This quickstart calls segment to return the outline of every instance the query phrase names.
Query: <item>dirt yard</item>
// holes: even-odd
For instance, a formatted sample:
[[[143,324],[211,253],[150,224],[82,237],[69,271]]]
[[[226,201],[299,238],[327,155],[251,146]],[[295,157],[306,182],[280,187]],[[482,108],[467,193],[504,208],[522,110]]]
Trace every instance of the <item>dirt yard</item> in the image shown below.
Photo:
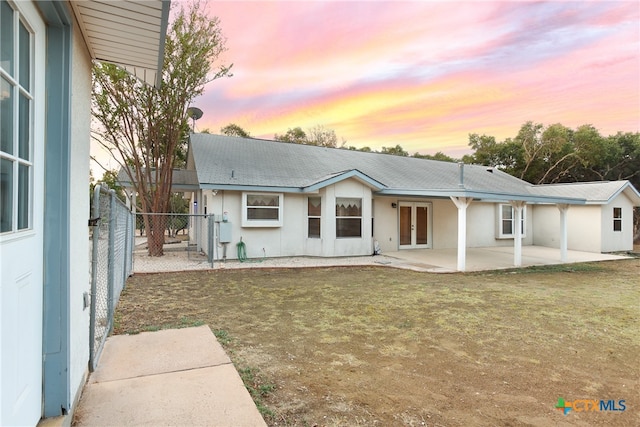
[[[429,274],[379,267],[252,270],[137,275],[130,279],[117,309],[115,334],[129,333],[206,323],[212,328],[253,391],[263,392],[259,404],[269,425],[324,426],[455,426],[640,425],[640,259],[621,261],[469,274]],[[625,412],[570,412],[567,416],[554,407],[559,399],[625,400]]]

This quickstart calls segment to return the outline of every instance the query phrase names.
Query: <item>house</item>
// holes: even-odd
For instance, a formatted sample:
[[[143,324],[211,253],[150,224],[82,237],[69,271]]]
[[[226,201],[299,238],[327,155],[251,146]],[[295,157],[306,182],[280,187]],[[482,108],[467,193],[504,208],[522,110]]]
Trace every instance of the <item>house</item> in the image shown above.
[[[193,193],[191,207],[193,213],[215,215],[215,258],[236,258],[235,248],[226,247],[243,239],[248,258],[294,256],[332,257],[370,255],[378,247],[384,252],[423,248],[443,249],[456,247],[458,270],[464,271],[466,247],[510,246],[514,247],[514,266],[521,265],[522,245],[540,245],[560,248],[561,258],[565,261],[568,248],[596,252],[631,250],[633,206],[640,206],[639,193],[627,181],[545,186],[535,186],[493,168],[347,150],[285,143],[274,141],[203,134],[191,134],[186,173],[197,174],[190,187]],[[208,222],[196,221],[192,229],[202,250],[209,253]],[[603,194],[595,201],[595,189]]]
[[[92,59],[120,64],[151,85],[158,81],[170,3],[160,0],[107,1],[0,0],[0,250],[1,254],[0,325],[0,425],[36,425],[41,418],[71,414],[86,378],[89,358],[89,232],[87,224],[90,209],[88,196]]]
[[[627,181],[616,181],[608,182],[595,182],[557,184],[536,186],[535,191],[541,194],[555,196],[572,196],[586,199],[585,206],[573,206],[568,212],[567,218],[568,224],[568,249],[601,253],[633,250],[633,208],[640,205],[640,196],[637,190]],[[554,220],[554,210],[548,205],[535,206],[534,227],[536,231],[535,244],[548,247],[560,247],[557,238],[559,231],[559,223]]]

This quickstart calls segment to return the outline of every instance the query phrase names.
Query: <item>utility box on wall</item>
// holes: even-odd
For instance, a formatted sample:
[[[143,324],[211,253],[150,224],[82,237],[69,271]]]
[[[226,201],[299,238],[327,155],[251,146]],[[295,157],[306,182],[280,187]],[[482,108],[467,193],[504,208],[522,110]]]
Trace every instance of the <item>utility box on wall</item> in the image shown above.
[[[231,243],[232,239],[232,230],[231,223],[229,222],[220,222],[219,225],[219,242],[222,243]]]

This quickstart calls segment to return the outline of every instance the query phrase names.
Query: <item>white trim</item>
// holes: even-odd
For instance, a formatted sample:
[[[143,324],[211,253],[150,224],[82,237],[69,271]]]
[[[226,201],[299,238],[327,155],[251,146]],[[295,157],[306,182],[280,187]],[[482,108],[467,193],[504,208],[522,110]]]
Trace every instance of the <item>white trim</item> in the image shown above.
[[[423,249],[432,248],[432,216],[433,218],[432,210],[433,210],[431,202],[418,202],[398,201],[398,249],[416,249],[420,248]],[[409,207],[411,210],[411,243],[407,245],[401,245],[400,226],[401,217],[400,213],[402,207]],[[417,244],[417,207],[423,207],[427,209],[427,244]]]
[[[506,203],[500,203],[496,205],[496,239],[513,239],[516,233],[514,233],[513,223],[516,219],[515,220],[516,213],[513,205]],[[525,203],[522,210],[521,227],[521,232],[520,237],[526,237],[527,223],[526,216],[527,208]],[[511,229],[511,233],[503,233],[503,220],[509,220],[512,222]],[[505,219],[503,217],[503,207],[509,207],[511,210],[511,218]]]
[[[284,193],[272,193],[250,192],[242,192],[242,227],[282,227],[283,223],[283,217]],[[278,207],[271,207],[268,209],[273,209],[278,211],[278,218],[274,220],[262,219],[260,220],[248,219],[248,209],[252,207],[247,205],[248,196],[254,196],[252,195],[261,196],[274,196],[278,197]]]

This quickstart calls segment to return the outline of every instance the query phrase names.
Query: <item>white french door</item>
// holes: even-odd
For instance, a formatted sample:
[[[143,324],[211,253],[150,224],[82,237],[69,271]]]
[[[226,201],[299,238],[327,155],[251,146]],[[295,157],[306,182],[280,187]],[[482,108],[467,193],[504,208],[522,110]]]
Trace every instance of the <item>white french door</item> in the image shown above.
[[[422,202],[399,202],[399,249],[431,248],[432,244],[431,231],[431,204]]]

